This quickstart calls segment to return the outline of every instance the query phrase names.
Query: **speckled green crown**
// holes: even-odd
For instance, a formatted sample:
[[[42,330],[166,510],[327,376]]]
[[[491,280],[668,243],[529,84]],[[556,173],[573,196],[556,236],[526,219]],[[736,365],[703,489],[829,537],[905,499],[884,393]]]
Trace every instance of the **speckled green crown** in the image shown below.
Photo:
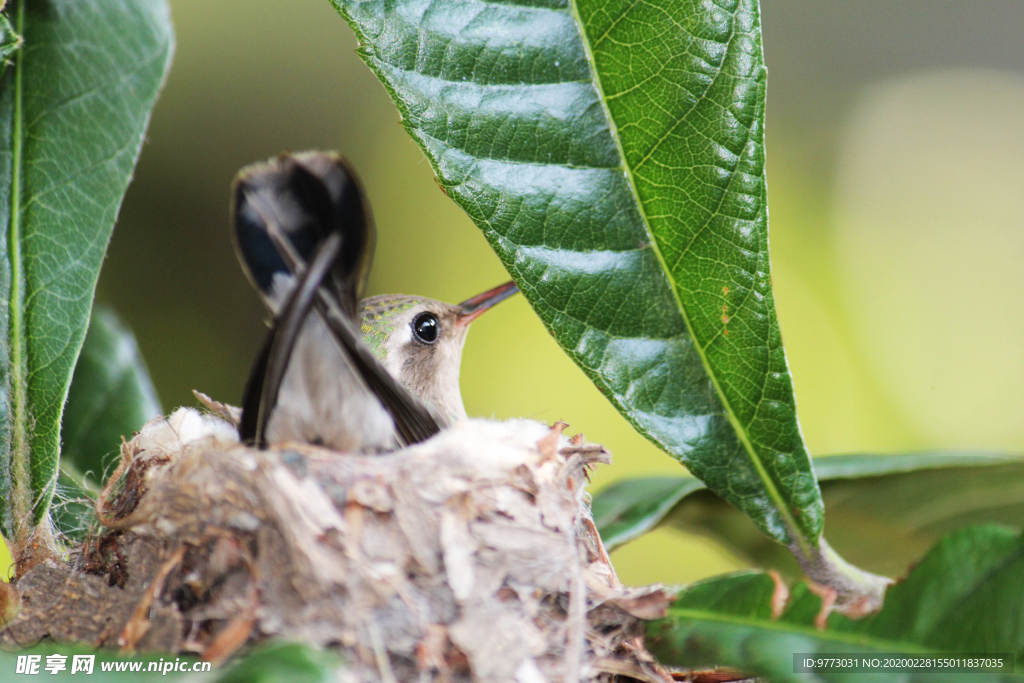
[[[386,359],[387,351],[385,345],[387,339],[396,328],[396,315],[416,305],[421,299],[402,295],[390,296],[376,297],[363,301],[360,314],[361,322],[361,329],[364,339],[376,356],[382,360]]]

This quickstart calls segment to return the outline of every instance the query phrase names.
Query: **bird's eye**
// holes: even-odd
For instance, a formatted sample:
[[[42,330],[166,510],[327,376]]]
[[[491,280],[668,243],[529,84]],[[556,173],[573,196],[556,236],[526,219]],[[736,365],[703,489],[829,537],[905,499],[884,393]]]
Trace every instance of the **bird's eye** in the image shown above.
[[[412,326],[413,331],[416,338],[423,343],[432,344],[438,339],[440,328],[439,322],[436,315],[428,311],[417,316],[414,320]]]

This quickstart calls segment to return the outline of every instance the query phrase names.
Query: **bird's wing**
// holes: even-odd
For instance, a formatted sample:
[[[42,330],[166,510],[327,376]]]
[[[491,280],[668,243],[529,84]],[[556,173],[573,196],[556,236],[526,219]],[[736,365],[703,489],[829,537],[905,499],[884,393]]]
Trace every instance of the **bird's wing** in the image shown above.
[[[310,267],[306,268],[277,318],[253,368],[246,390],[240,433],[243,440],[252,442],[262,447],[266,445],[266,433],[271,412],[276,406],[279,392],[290,359],[304,323],[313,306],[315,290],[323,285],[323,281],[339,253],[341,244],[341,234],[334,233],[327,236],[317,250]]]
[[[267,231],[272,228],[280,230],[289,249],[303,262],[311,262],[315,249],[329,234],[340,233],[344,236],[343,250],[331,265],[329,276],[324,281],[351,314],[356,315],[370,269],[376,239],[376,235],[367,200],[355,175],[339,155],[325,152],[305,152],[297,155],[283,154],[269,161],[251,165],[241,170],[235,179],[232,197],[232,239],[244,271],[273,313],[278,313],[294,284],[294,276],[279,248]]]
[[[265,434],[295,342],[309,313],[315,308],[337,344],[343,358],[380,401],[392,417],[401,443],[406,445],[422,441],[440,431],[439,421],[430,409],[401,386],[377,360],[363,342],[355,321],[353,290],[361,290],[372,257],[373,239],[368,216],[361,213],[366,204],[360,193],[347,192],[349,205],[345,206],[345,188],[330,187],[353,177],[337,156],[304,153],[300,165],[291,157],[279,157],[276,169],[263,168],[256,172],[243,170],[235,186],[234,217],[236,246],[253,283],[266,295],[272,282],[265,275],[283,273],[297,282],[277,308],[274,327],[257,360],[247,386],[240,435],[242,439],[265,446]],[[304,239],[316,235],[316,244],[296,243],[296,234]],[[306,163],[322,167],[316,173],[303,170]],[[328,173],[322,169],[340,168],[344,174]],[[305,226],[310,220],[322,222],[318,227]],[[347,187],[358,187],[353,180]],[[270,283],[265,290],[260,282]]]

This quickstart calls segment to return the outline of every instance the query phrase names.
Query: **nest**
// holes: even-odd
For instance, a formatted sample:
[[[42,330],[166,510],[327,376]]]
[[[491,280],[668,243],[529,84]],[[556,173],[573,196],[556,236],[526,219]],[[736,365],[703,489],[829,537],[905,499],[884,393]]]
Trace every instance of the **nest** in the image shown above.
[[[585,484],[589,468],[609,460],[604,449],[562,436],[562,423],[552,427],[529,421],[465,421],[416,446],[382,456],[353,456],[304,445],[260,452],[239,444],[231,420],[182,408],[167,418],[152,421],[122,450],[122,462],[97,504],[100,527],[63,562],[50,560],[31,569],[16,584],[22,608],[0,636],[5,647],[31,645],[43,639],[133,650],[195,653],[219,663],[243,646],[272,637],[335,649],[344,656],[343,681],[517,681],[668,680],[643,646],[643,620],[663,615],[668,598],[659,588],[629,589],[619,584],[591,518]]]

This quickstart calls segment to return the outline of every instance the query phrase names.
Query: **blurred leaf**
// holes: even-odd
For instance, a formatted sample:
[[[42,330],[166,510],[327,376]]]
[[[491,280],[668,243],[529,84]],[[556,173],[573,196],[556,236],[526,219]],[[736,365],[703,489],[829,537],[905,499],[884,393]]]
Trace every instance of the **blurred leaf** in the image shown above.
[[[94,308],[89,327],[74,373],[61,427],[62,443],[57,499],[53,506],[53,515],[58,528],[67,536],[74,538],[86,529],[94,515],[90,499],[95,496],[120,451],[121,437],[128,439],[148,421],[161,413],[161,407],[132,332],[111,308],[99,305]]]
[[[50,515],[56,527],[64,538],[73,541],[82,541],[92,528],[96,519],[94,501],[100,491],[84,475],[62,464],[58,472],[58,480],[54,498],[51,504]]]
[[[264,646],[242,655],[238,662],[214,678],[216,683],[329,683],[338,679],[337,672],[340,663],[337,656],[302,645],[289,643]]]
[[[1007,653],[1019,663],[1024,650],[1024,553],[1024,542],[1014,532],[990,525],[957,531],[942,540],[912,569],[906,580],[890,588],[882,611],[859,621],[836,614],[829,615],[826,630],[817,630],[813,624],[822,602],[803,583],[795,588],[782,615],[773,619],[772,601],[777,586],[766,574],[748,573],[713,579],[690,587],[670,607],[668,618],[649,624],[648,648],[665,664],[684,667],[727,666],[765,677],[775,683],[806,680],[841,681],[863,680],[863,673],[794,674],[794,654],[913,653]],[[872,672],[872,682],[963,680],[963,674]],[[1009,680],[1005,674],[971,673],[971,682]]]
[[[73,370],[86,331],[96,280],[113,224],[137,156],[150,111],[170,60],[173,39],[165,0],[114,0],[98,3],[69,0],[13,0],[7,5],[17,31],[26,40],[0,82],[0,178],[0,222],[6,233],[0,244],[0,328],[8,331],[0,350],[4,415],[0,423],[0,440],[4,445],[0,500],[3,534],[20,544],[46,514],[57,476],[61,416]]]
[[[850,560],[873,571],[896,573],[923,553],[943,535],[957,527],[979,522],[995,522],[1024,529],[1024,458],[996,454],[936,452],[898,455],[849,455],[815,458],[814,463],[829,514],[829,536]],[[715,538],[757,566],[781,568],[796,573],[792,560],[776,545],[767,541],[753,526],[694,479],[657,477],[619,481],[598,494],[593,501],[594,518],[608,549],[625,543],[663,522],[682,530]]]
[[[823,506],[797,422],[795,402],[771,290],[763,146],[765,81],[758,7],[755,0],[734,0],[719,6],[683,0],[667,8],[624,0],[541,0],[524,4],[455,0],[439,4],[424,0],[331,0],[355,29],[363,46],[361,53],[398,105],[404,126],[426,152],[445,190],[480,227],[554,337],[633,425],[753,519],[764,531],[817,565]]]
[[[593,498],[591,506],[593,518],[606,548],[611,550],[636,538],[658,525],[681,500],[693,493],[707,489],[702,481],[692,477],[645,477],[620,480],[604,489]]]
[[[61,468],[85,476],[92,487],[100,485],[106,472],[120,450],[121,437],[128,439],[148,421],[163,412],[132,332],[111,308],[98,305],[94,310],[86,337],[74,372],[62,423]]]
[[[829,621],[830,628],[875,638],[915,642],[934,649],[965,652],[1011,652],[1019,663],[1024,653],[1024,541],[1015,531],[991,525],[960,529],[943,538],[910,572],[907,577],[889,591],[884,610],[863,620],[853,620],[835,614]]]

